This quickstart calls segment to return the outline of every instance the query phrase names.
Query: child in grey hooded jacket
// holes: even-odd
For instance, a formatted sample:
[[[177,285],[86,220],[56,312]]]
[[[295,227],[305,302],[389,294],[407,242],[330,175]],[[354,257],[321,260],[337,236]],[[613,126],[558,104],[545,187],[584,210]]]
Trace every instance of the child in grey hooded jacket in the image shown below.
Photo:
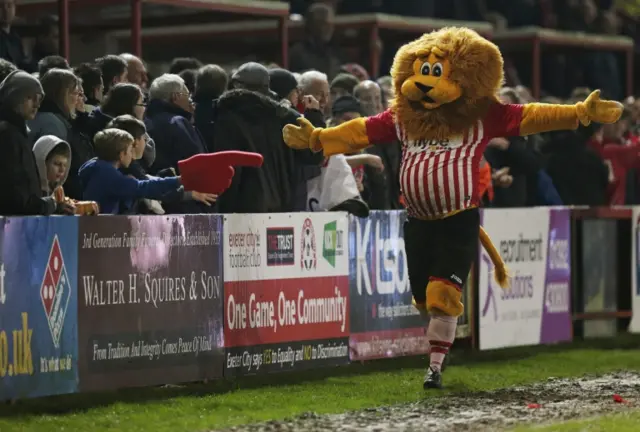
[[[65,141],[53,135],[46,135],[39,138],[34,145],[33,150],[40,178],[41,186],[44,196],[50,196],[58,186],[62,186],[68,177],[71,160],[71,149],[69,144]]]

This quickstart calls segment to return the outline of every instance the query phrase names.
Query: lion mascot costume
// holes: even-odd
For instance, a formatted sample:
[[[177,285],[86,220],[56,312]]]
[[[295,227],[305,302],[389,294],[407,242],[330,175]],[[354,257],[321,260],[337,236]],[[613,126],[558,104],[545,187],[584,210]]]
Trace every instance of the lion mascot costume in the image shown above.
[[[598,91],[591,93],[585,101],[570,105],[532,103],[524,105],[501,104],[496,96],[503,83],[503,60],[498,47],[472,30],[464,28],[442,28],[405,45],[396,54],[391,71],[394,95],[388,110],[376,116],[355,119],[332,128],[315,128],[304,118],[297,119],[299,126],[287,125],[282,133],[288,147],[325,152],[325,156],[354,152],[372,145],[401,141],[403,149],[399,183],[406,202],[408,217],[404,233],[408,270],[414,305],[427,321],[430,361],[423,385],[425,389],[442,387],[441,367],[455,337],[458,318],[464,311],[461,291],[477,253],[478,237],[494,263],[496,280],[504,288],[508,287],[508,278],[504,263],[486,233],[480,226],[478,183],[480,160],[489,141],[495,137],[523,136],[562,129],[572,130],[592,122],[611,123],[618,121],[623,107],[618,102],[601,100]]]

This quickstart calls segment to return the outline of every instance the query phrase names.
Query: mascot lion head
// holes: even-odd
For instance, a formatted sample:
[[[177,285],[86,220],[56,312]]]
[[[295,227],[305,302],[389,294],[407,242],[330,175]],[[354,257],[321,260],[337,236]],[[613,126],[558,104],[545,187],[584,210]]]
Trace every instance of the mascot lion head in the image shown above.
[[[418,39],[401,47],[396,54],[391,71],[394,96],[390,104],[397,121],[404,129],[410,139],[442,139],[463,134],[471,125],[484,115],[490,104],[497,101],[497,94],[503,83],[503,58],[497,46],[470,29],[449,27],[424,35]]]

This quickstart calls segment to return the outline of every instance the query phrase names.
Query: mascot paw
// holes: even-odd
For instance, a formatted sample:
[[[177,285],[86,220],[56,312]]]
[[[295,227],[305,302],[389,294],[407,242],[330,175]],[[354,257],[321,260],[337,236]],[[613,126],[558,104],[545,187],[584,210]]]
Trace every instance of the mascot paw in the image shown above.
[[[440,280],[433,280],[428,283],[426,290],[426,306],[428,311],[434,312],[456,317],[462,315],[464,312],[464,306],[461,301],[462,292],[453,285]]]
[[[576,105],[579,119],[584,126],[588,126],[593,121],[599,123],[614,123],[619,120],[623,111],[623,105],[617,101],[603,100],[600,99],[600,90],[596,90],[591,93],[584,102],[580,102]]]
[[[303,117],[300,117],[296,120],[299,126],[291,125],[286,125],[283,129],[283,138],[285,143],[291,148],[299,150],[310,149],[314,149],[316,146],[314,141],[317,140],[317,133],[313,125],[308,120]]]

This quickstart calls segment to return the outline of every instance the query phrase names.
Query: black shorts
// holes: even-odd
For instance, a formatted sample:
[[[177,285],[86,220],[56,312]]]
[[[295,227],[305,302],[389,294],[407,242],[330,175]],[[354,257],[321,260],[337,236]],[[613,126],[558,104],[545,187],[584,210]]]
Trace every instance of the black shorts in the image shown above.
[[[413,218],[409,218],[404,227],[404,238],[411,289],[416,302],[423,304],[426,300],[426,286],[431,278],[444,279],[462,288],[468,277],[472,264],[478,255],[478,242],[480,221],[479,210],[474,208],[443,219],[425,221]]]

